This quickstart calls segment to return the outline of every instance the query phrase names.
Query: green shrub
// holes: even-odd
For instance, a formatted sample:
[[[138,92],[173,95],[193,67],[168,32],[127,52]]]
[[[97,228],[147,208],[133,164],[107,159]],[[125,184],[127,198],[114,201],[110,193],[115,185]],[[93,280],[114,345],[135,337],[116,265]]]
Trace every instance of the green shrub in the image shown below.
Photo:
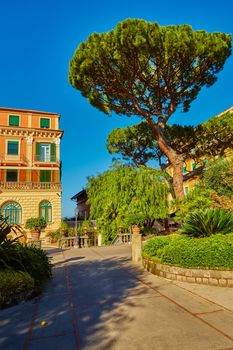
[[[230,269],[233,269],[233,234],[223,235],[217,234],[209,237],[200,238],[196,238],[184,236],[177,240],[171,240],[169,245],[164,246],[163,251],[161,255],[161,263],[190,268]]]
[[[25,228],[27,229],[40,231],[45,228],[47,224],[44,218],[42,217],[34,217],[27,219],[27,220],[25,224]]]
[[[169,245],[171,241],[178,238],[180,236],[175,234],[176,235],[158,236],[156,237],[147,242],[143,249],[143,256],[153,257],[157,257],[160,258],[163,251],[163,248],[167,245]]]
[[[13,302],[17,301],[17,297],[22,293],[24,296],[31,295],[33,290],[34,290],[34,281],[32,277],[26,272],[18,272],[10,270],[3,270],[5,271],[0,271],[0,308],[4,307],[5,305],[15,303]]]
[[[202,237],[209,236],[216,233],[225,234],[233,232],[233,213],[219,208],[211,209],[213,208],[209,208],[204,210],[196,210],[187,215],[185,218],[183,227],[178,231],[181,233],[190,235],[194,237]]]
[[[15,244],[4,250],[0,250],[0,261],[4,264],[0,264],[2,269],[11,269],[17,271],[21,271],[28,272],[35,282],[35,292],[40,292],[43,288],[47,280],[47,279],[51,277],[51,266],[50,259],[43,250],[35,247],[30,247],[19,244]]]

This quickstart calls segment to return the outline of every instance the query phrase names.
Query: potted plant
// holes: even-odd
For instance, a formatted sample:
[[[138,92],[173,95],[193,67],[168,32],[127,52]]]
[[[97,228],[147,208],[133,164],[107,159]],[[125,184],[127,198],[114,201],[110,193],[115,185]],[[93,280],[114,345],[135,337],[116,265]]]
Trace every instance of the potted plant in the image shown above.
[[[140,228],[143,227],[144,222],[145,224],[146,216],[141,213],[133,213],[135,214],[131,214],[127,215],[126,220],[126,224],[128,224],[132,229],[132,233],[135,234],[139,234],[140,232]]]
[[[27,219],[27,220],[25,224],[25,228],[31,230],[31,237],[34,239],[39,240],[41,231],[43,229],[46,227],[46,222],[44,218],[42,217],[34,217],[36,218],[31,218]]]

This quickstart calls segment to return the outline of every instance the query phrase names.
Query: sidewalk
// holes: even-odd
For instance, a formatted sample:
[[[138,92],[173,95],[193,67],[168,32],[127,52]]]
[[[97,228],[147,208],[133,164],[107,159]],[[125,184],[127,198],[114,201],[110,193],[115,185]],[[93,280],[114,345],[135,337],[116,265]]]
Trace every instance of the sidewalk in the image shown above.
[[[39,298],[6,310],[0,311],[0,349],[7,350],[81,350],[154,350],[228,350],[233,349],[233,289],[171,282],[152,275],[130,261],[130,246],[125,247],[112,247],[75,249],[63,251],[56,249],[47,249],[54,258],[54,278],[50,281],[44,294]],[[40,325],[40,321],[46,321],[45,328]]]

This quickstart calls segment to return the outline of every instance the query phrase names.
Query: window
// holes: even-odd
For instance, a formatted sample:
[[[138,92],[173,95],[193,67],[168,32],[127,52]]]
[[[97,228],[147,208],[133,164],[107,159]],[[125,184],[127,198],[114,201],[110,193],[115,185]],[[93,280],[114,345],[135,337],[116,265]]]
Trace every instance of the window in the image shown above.
[[[196,163],[194,163],[196,162],[192,163],[192,170],[195,170],[196,168]]]
[[[203,161],[203,165],[204,167],[207,163],[208,162],[207,159],[204,159]]]
[[[37,142],[36,145],[36,161],[45,162],[55,162],[56,160],[56,145],[53,143],[41,143]]]
[[[51,182],[51,171],[49,170],[40,170],[40,182]]]
[[[8,141],[7,148],[7,154],[10,155],[18,155],[19,143],[18,141]]]
[[[183,168],[183,174],[187,173],[187,169],[185,165]]]
[[[185,194],[188,194],[189,192],[189,187],[187,185],[185,188]]]
[[[9,125],[12,126],[19,126],[19,116],[11,115],[9,117]]]
[[[41,118],[40,121],[40,127],[43,128],[50,128],[50,119],[45,118]]]
[[[17,182],[18,178],[17,174],[18,176],[18,174],[17,170],[7,170],[6,175],[6,181],[9,182]]]
[[[4,217],[8,219],[9,220],[7,220],[9,224],[21,224],[22,216],[22,210],[20,205],[16,202],[6,202],[1,208],[1,213],[3,216]]]
[[[42,201],[39,206],[39,216],[44,218],[47,223],[51,222],[52,220],[52,207],[50,202],[45,200],[46,201]]]

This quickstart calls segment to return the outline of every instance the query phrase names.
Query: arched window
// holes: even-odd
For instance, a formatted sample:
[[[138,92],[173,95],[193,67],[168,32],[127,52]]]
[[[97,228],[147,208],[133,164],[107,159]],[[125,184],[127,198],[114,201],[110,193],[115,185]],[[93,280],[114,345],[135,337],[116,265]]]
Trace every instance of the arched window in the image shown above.
[[[4,204],[3,204],[1,208],[1,215],[2,213],[3,217],[8,218],[8,223],[11,224],[21,224],[22,222],[22,209],[20,205],[16,202],[8,202]]]
[[[42,201],[39,206],[39,216],[44,218],[47,223],[53,222],[52,221],[52,207],[50,202],[48,201]]]

